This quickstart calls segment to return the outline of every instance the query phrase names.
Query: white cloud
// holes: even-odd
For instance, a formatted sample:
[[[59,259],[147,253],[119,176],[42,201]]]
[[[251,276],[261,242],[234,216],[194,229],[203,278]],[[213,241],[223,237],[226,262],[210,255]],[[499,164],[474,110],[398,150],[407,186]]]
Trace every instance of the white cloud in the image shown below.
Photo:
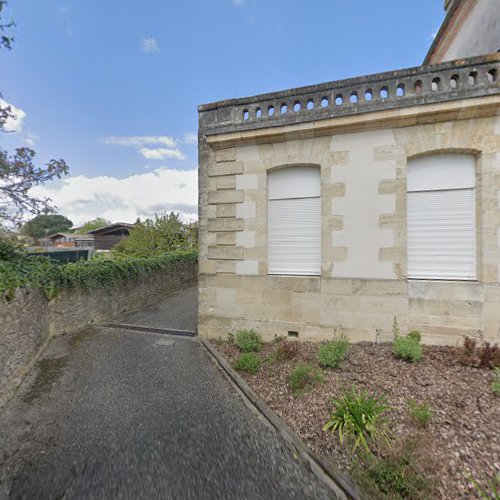
[[[198,137],[196,133],[187,133],[185,134],[184,135],[183,142],[186,144],[193,145],[197,144],[198,140]]]
[[[97,217],[103,217],[114,222],[134,222],[138,217],[147,218],[166,211],[179,212],[184,220],[195,220],[197,216],[197,170],[177,170],[161,168],[152,172],[137,174],[122,179],[106,176],[93,177],[79,176],[69,177],[57,182],[35,188],[29,192],[34,196],[49,197],[61,213],[68,217],[77,225]]]
[[[141,43],[141,49],[146,53],[159,53],[160,49],[155,38],[153,37],[148,37],[142,36]]]
[[[162,160],[168,158],[174,158],[180,160],[185,160],[186,158],[182,152],[178,149],[156,148],[157,149],[143,147],[139,149],[139,153],[140,152],[144,158],[154,160]]]
[[[162,160],[167,158],[171,158],[179,160],[186,160],[185,156],[177,145],[178,141],[169,136],[111,136],[101,140],[106,144],[120,146],[129,146],[136,147],[138,151],[144,158],[152,160]],[[147,147],[145,146],[158,146],[156,147]]]
[[[6,132],[13,132],[18,133],[22,131],[24,118],[27,116],[25,111],[15,106],[0,98],[0,108],[10,107],[10,113],[12,116],[7,119],[3,126],[2,130]]]
[[[103,142],[110,145],[131,146],[135,146],[139,147],[147,145],[157,144],[161,144],[171,148],[176,147],[176,140],[169,136],[109,136],[111,137],[103,138]]]
[[[232,2],[235,7],[242,8],[246,6],[246,0],[232,0]]]

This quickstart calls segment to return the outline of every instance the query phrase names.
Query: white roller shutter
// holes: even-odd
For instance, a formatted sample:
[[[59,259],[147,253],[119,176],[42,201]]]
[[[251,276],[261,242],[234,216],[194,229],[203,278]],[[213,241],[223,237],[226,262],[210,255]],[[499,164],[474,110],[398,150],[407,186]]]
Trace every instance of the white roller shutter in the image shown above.
[[[268,245],[269,253],[268,270],[269,274],[307,275],[320,275],[321,269],[321,206],[320,197],[308,198],[270,200],[268,219],[269,226],[268,237]]]
[[[270,173],[268,179],[268,193],[269,197],[268,212],[268,274],[299,275],[321,275],[321,203],[320,192],[321,188],[320,171],[317,167],[304,166],[281,169]]]
[[[473,158],[458,156],[457,169],[454,176],[449,167],[454,158],[437,156],[409,165],[407,204],[407,253],[408,277],[415,279],[467,280],[476,280],[476,236],[474,170]],[[447,185],[454,187],[450,189],[441,189]],[[411,188],[420,190],[411,192]],[[431,189],[437,185],[439,189]],[[442,164],[444,168],[440,171]]]

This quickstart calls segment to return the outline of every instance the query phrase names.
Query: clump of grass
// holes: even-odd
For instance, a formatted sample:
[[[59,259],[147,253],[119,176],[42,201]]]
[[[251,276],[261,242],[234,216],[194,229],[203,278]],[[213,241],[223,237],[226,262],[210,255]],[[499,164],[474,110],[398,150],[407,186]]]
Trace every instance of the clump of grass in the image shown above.
[[[341,365],[345,357],[349,347],[349,342],[347,337],[341,330],[340,332],[336,332],[335,339],[324,344],[318,350],[317,358],[320,365],[324,367],[337,368]]]
[[[410,415],[417,423],[423,427],[428,425],[432,419],[433,413],[428,404],[424,402],[422,403],[418,403],[412,400],[408,401],[408,410]]]
[[[261,365],[261,361],[258,355],[252,352],[243,353],[234,361],[233,366],[236,370],[243,371],[254,374],[260,369]]]
[[[254,330],[240,330],[235,334],[234,338],[234,342],[237,347],[243,352],[259,352],[262,348],[262,339],[259,333]]]
[[[289,377],[289,384],[292,390],[297,394],[316,383],[322,383],[323,377],[320,371],[316,369],[311,365],[306,363],[300,363],[292,372]]]
[[[407,336],[405,337],[397,336],[394,340],[393,344],[392,351],[395,357],[414,363],[420,361],[422,357],[422,347],[419,341],[412,337]]]
[[[331,414],[329,419],[322,429],[325,431],[332,430],[338,434],[341,444],[346,437],[354,441],[354,449],[361,445],[369,452],[369,441],[378,442],[387,440],[387,434],[382,416],[389,408],[385,397],[369,393],[365,390],[357,392],[354,386],[349,391],[344,393],[343,397],[331,399],[335,409]]]
[[[488,489],[483,489],[473,477],[469,475],[468,478],[471,484],[478,493],[481,498],[487,500],[491,499],[494,500],[500,500],[500,474],[497,474],[494,479],[488,482]]]
[[[353,462],[353,472],[355,478],[369,498],[402,499],[425,499],[432,498],[432,493],[434,486],[430,480],[426,477],[420,462],[422,462],[420,440],[419,436],[410,436],[399,445],[392,448],[381,457],[377,457],[370,453],[358,454],[358,459]]]
[[[412,339],[420,343],[421,341],[421,335],[419,331],[415,330],[414,330],[410,332],[407,337]]]
[[[297,357],[300,351],[300,342],[292,342],[284,340],[280,342],[276,351],[276,356],[277,360],[289,360],[293,359]]]
[[[494,379],[492,383],[492,390],[495,396],[500,397],[500,368],[495,368],[494,377]]]

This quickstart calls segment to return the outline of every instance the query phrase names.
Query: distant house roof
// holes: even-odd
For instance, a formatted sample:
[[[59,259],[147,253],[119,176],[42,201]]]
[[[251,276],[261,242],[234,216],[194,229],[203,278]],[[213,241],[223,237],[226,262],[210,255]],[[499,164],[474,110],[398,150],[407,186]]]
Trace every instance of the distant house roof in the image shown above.
[[[61,237],[69,238],[73,240],[90,240],[94,238],[91,235],[87,234],[79,234],[71,233],[60,232],[47,236],[46,239],[52,240]]]
[[[89,231],[88,234],[96,235],[99,234],[104,234],[108,232],[114,231],[118,229],[125,229],[129,230],[134,227],[134,224],[124,223],[115,223],[95,230]]]

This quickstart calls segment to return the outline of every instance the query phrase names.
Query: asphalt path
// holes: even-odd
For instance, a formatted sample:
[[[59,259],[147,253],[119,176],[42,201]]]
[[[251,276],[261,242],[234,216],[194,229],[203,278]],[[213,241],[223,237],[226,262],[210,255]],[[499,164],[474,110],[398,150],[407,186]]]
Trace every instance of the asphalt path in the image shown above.
[[[0,498],[18,499],[309,499],[331,498],[331,492],[310,471],[260,415],[246,405],[209,357],[200,342],[195,339],[117,329],[94,327],[76,335],[54,338],[36,367],[0,416]],[[174,296],[159,309],[164,312],[164,308],[187,307]],[[190,329],[190,324],[180,322],[175,328]]]

